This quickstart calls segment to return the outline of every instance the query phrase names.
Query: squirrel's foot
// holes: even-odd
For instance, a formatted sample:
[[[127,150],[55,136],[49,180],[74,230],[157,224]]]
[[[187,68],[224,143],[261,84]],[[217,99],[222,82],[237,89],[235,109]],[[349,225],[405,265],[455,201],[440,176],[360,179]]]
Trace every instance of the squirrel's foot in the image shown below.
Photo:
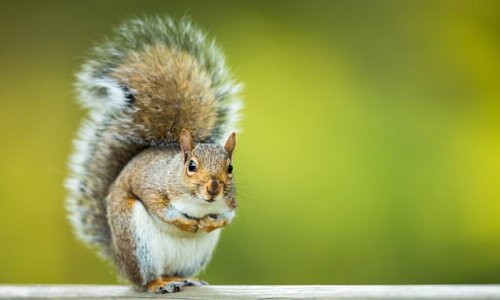
[[[173,293],[181,291],[182,287],[189,286],[198,286],[207,285],[206,282],[193,279],[188,279],[176,277],[164,277],[161,279],[157,279],[147,284],[148,291],[158,294]]]

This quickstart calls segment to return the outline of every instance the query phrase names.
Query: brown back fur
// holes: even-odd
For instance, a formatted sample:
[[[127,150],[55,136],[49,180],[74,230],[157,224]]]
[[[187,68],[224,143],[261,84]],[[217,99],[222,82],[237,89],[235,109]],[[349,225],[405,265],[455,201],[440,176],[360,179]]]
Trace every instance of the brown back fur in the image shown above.
[[[121,65],[112,74],[119,82],[133,91],[136,99],[134,103],[137,110],[132,116],[134,124],[142,124],[148,131],[148,135],[159,139],[165,137],[167,142],[178,140],[181,130],[185,128],[190,130],[201,141],[206,140],[210,137],[217,118],[217,103],[212,89],[210,76],[202,69],[194,58],[186,52],[169,48],[164,45],[155,45],[138,52],[130,53]]]

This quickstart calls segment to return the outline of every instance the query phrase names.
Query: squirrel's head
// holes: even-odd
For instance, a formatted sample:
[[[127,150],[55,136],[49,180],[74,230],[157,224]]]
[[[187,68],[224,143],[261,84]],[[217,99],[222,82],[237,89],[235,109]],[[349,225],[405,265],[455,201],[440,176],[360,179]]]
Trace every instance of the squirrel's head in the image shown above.
[[[206,143],[195,144],[191,134],[188,130],[182,129],[179,140],[181,149],[181,155],[183,159],[183,180],[192,195],[204,200],[208,203],[212,203],[218,201],[227,201],[230,206],[235,204],[234,200],[233,173],[232,155],[236,144],[236,137],[234,132],[230,134],[224,146],[213,144],[204,144]]]

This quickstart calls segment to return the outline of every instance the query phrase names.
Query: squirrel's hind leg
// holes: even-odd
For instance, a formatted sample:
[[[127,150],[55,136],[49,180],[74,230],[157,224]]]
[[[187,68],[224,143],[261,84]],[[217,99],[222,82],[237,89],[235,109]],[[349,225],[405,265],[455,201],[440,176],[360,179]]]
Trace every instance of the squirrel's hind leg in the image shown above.
[[[152,292],[159,294],[179,292],[182,287],[189,286],[198,286],[207,285],[206,282],[193,279],[177,277],[165,277],[165,276],[160,279],[153,280],[147,284],[147,289]]]
[[[108,212],[108,218],[111,229],[112,237],[112,248],[115,264],[118,268],[121,275],[131,281],[137,288],[141,289],[145,287],[146,283],[157,277],[155,265],[148,248],[140,241],[148,238],[148,234],[140,231],[140,227],[152,228],[151,224],[137,224],[136,220],[138,212],[143,214],[147,214],[139,201],[125,189],[119,185],[115,185],[111,190],[107,198]],[[141,237],[141,234],[146,236]]]

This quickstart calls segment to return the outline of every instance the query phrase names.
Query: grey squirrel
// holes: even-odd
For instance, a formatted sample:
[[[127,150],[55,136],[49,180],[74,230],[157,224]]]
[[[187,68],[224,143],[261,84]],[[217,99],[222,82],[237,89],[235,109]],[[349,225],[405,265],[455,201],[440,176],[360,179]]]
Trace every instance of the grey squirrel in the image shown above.
[[[78,238],[98,249],[101,255],[112,260],[122,276],[130,281],[136,288],[159,293],[175,292],[188,285],[200,285],[204,282],[189,278],[199,272],[207,263],[217,242],[221,228],[232,221],[237,206],[233,181],[233,153],[236,142],[234,130],[240,108],[239,87],[228,70],[221,50],[186,18],[176,22],[167,17],[148,17],[127,21],[115,29],[113,36],[94,46],[89,57],[77,75],[77,88],[80,104],[89,111],[88,117],[83,123],[75,142],[75,149],[69,164],[71,173],[66,182],[68,191],[67,208],[70,220]]]

